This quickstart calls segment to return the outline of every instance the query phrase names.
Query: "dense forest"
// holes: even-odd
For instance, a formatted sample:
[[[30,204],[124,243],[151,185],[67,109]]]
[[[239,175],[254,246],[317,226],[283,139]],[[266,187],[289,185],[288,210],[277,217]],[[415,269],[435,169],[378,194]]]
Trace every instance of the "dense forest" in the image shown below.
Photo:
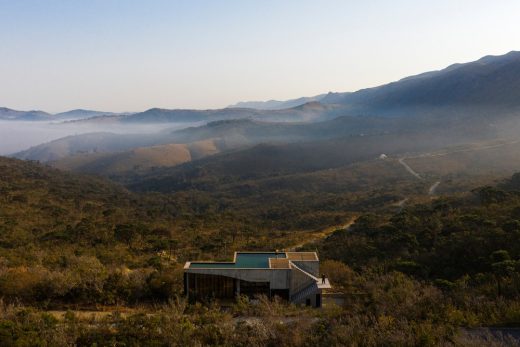
[[[254,204],[260,204],[263,193],[242,196],[243,207],[222,205],[226,200],[219,191],[195,189],[166,193],[136,193],[103,179],[67,173],[36,163],[0,158],[0,338],[4,346],[116,345],[123,346],[250,345],[254,346],[379,345],[414,346],[457,345],[477,346],[482,344],[509,345],[514,341],[486,334],[472,335],[463,330],[471,327],[516,325],[520,323],[519,288],[520,174],[495,186],[476,187],[467,193],[431,199],[418,199],[401,209],[383,208],[403,197],[395,191],[419,192],[424,189],[424,184],[386,176],[395,186],[396,191],[374,190],[363,195],[340,179],[337,171],[302,174],[301,181],[307,187],[305,199],[290,194],[300,191],[297,179],[290,188],[281,184],[286,177],[270,178],[260,183],[285,186],[273,195],[308,202],[289,206],[295,219],[307,215],[310,222],[303,224],[283,224],[283,198],[272,199],[271,210],[280,214],[264,218],[273,220],[272,227],[261,222]],[[189,259],[229,259],[235,249],[281,249],[299,244],[308,239],[302,249],[318,249],[322,261],[321,270],[331,279],[335,290],[346,294],[346,307],[330,305],[321,310],[298,308],[279,301],[239,299],[233,306],[223,309],[214,303],[188,304],[182,296],[182,265]],[[348,229],[339,229],[324,239],[311,241],[312,230],[342,224],[356,216],[358,220]],[[375,178],[363,174],[362,165],[348,171],[366,178],[365,187]],[[371,169],[380,162],[367,163]],[[327,196],[327,181],[332,182]]]
[[[416,204],[388,217],[372,214],[366,214],[360,217],[350,229],[338,231],[318,245],[322,255],[348,265],[352,269],[360,274],[372,271],[383,273],[399,272],[418,282],[432,285],[442,291],[444,298],[443,303],[450,306],[451,313],[464,325],[508,325],[517,326],[520,322],[520,250],[519,246],[520,226],[520,174],[515,174],[511,179],[495,187],[489,186],[476,188],[464,196],[440,198],[426,204]]]
[[[246,215],[237,215],[230,212],[221,213],[218,205],[208,202],[202,194],[192,193],[169,195],[131,193],[122,187],[102,179],[66,173],[34,163],[0,157],[0,259],[0,289],[4,298],[14,298],[33,303],[96,303],[109,304],[161,300],[175,293],[179,294],[180,287],[176,286],[180,279],[171,275],[178,272],[187,259],[229,258],[235,249],[267,249],[282,248],[286,242],[297,242],[300,232],[256,230]]]

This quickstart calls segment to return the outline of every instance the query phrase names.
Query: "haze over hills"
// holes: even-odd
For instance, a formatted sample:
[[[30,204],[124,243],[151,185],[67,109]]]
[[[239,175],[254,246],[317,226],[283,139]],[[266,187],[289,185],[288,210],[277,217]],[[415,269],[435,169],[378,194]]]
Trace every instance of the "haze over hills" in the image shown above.
[[[3,107],[0,107],[0,120],[11,120],[28,121],[32,121],[49,120],[52,115],[42,111],[19,111]]]
[[[225,145],[224,141],[214,140],[206,140],[187,144],[170,144],[136,148],[126,151],[121,152],[76,154],[50,163],[55,167],[59,169],[106,176],[110,176],[141,172],[161,167],[169,167],[174,166],[220,152]]]
[[[176,110],[154,109],[130,115],[105,115],[78,122],[114,122],[118,124],[180,124],[190,121],[205,122],[216,120],[207,124],[174,131],[166,130],[153,134],[122,134],[100,133],[71,136],[30,148],[14,155],[19,158],[52,162],[59,167],[102,174],[131,174],[134,167],[144,174],[147,168],[169,167],[215,154],[232,150],[229,156],[225,153],[207,159],[207,163],[239,168],[255,168],[253,161],[259,158],[269,158],[269,163],[258,168],[258,173],[277,168],[291,167],[290,171],[324,169],[376,157],[382,153],[393,154],[435,150],[444,147],[473,142],[516,138],[520,127],[520,53],[512,52],[503,56],[485,57],[475,62],[453,65],[443,70],[412,76],[390,84],[353,93],[331,93],[320,96],[320,101],[313,101],[287,109],[275,110],[260,110],[244,108],[230,108],[218,110]],[[209,141],[215,149],[201,151],[199,155],[187,154],[191,145],[201,141]],[[167,154],[171,160],[157,160],[157,153]],[[111,159],[118,163],[113,167],[107,164]],[[189,170],[189,165],[184,165],[182,170]],[[152,146],[150,150],[143,149]]]
[[[311,101],[318,101],[323,104],[342,105],[344,114],[350,115],[413,116],[421,116],[432,114],[437,116],[450,115],[462,112],[477,112],[484,113],[495,112],[502,113],[517,112],[520,105],[520,52],[512,51],[502,56],[487,56],[473,62],[453,64],[442,70],[426,72],[373,88],[364,89],[354,92],[335,93],[331,92],[308,98],[304,97],[285,101],[247,102],[239,102],[231,107],[245,106],[263,109],[274,109],[286,106],[292,107]]]
[[[10,109],[11,108],[0,107],[0,120],[21,121],[59,121],[79,119],[83,119],[93,117],[98,117],[104,115],[116,115],[116,113],[98,111],[79,109],[72,110],[60,113],[53,114],[38,110],[34,111],[21,111]]]
[[[44,144],[29,148],[29,149],[15,154],[14,156],[23,159],[43,161],[49,161],[56,160],[71,155],[81,153],[110,152],[126,150],[130,148],[155,145],[161,143],[157,136],[142,134],[124,134],[102,133],[89,133],[73,136],[69,136]]]
[[[439,146],[493,136],[497,128],[490,128],[486,123],[478,122],[469,126],[464,123],[449,121],[429,125],[424,132],[424,122],[420,119],[404,121],[395,118],[373,117],[351,117],[345,116],[322,122],[300,123],[278,122],[262,122],[249,119],[227,120],[212,122],[202,126],[191,127],[179,130],[166,130],[153,134],[128,134],[94,133],[67,137],[46,143],[15,154],[17,158],[44,161],[57,161],[72,155],[76,156],[74,163],[79,160],[78,154],[89,162],[98,156],[91,156],[87,159],[83,154],[92,153],[100,153],[123,152],[137,148],[169,144],[189,144],[194,142],[210,140],[219,142],[219,150],[238,149],[262,143],[272,143],[285,144],[297,142],[312,142],[339,139],[346,147],[350,138],[362,136],[371,136],[372,141],[378,142],[379,137],[373,135],[393,134],[397,136],[404,136],[420,131],[427,133],[443,134],[437,142]],[[445,131],[446,126],[450,127],[451,131]],[[414,143],[410,143],[410,149],[413,149]],[[470,134],[466,134],[467,130],[471,130]]]
[[[131,179],[127,181],[125,177],[117,178],[135,189],[147,191],[149,190],[166,192],[180,190],[187,188],[204,189],[210,181],[212,186],[217,187],[224,182],[235,182],[264,179],[268,177],[273,177],[333,169],[350,165],[355,163],[377,159],[382,154],[396,157],[413,153],[418,154],[437,150],[446,147],[448,143],[453,146],[468,143],[468,138],[461,137],[456,143],[452,134],[438,130],[434,132],[421,132],[390,134],[377,134],[366,136],[356,136],[309,142],[298,142],[285,144],[263,143],[252,147],[221,153],[175,167],[158,169],[134,176],[135,172],[127,172]]]
[[[348,136],[362,133],[369,134],[382,132],[389,129],[394,129],[398,125],[394,120],[381,118],[361,117],[341,117],[328,121],[313,123],[263,122],[250,119],[239,119],[215,121],[202,126],[189,127],[181,130],[166,130],[153,134],[129,134],[93,133],[66,137],[33,147],[29,149],[15,154],[17,158],[45,161],[51,161],[79,153],[126,151],[133,148],[173,143],[182,144],[213,139],[220,139],[228,149],[257,144],[263,142],[284,142],[306,141]]]
[[[437,192],[458,192],[505,177],[516,171],[520,123],[518,108],[520,54],[513,52],[501,57],[486,57],[474,63],[453,65],[444,70],[414,76],[383,86],[346,94],[327,94],[319,102],[313,101],[285,110],[259,110],[240,108],[217,110],[170,110],[154,109],[131,115],[104,115],[72,123],[95,122],[142,126],[158,123],[170,126],[194,120],[202,123],[180,129],[167,129],[151,134],[115,134],[107,132],[70,136],[37,146],[16,154],[18,158],[43,161],[60,169],[105,176],[124,185],[134,191],[197,197],[224,210],[229,209],[245,211],[261,224],[266,219],[285,223],[293,208],[288,206],[299,206],[300,213],[291,220],[302,225],[317,225],[331,222],[348,211],[370,207],[386,211],[399,209],[408,201],[426,201]],[[418,174],[412,175],[404,163]],[[315,211],[320,211],[321,217],[316,219]]]
[[[129,122],[142,123],[150,122],[153,123],[176,122],[203,122],[223,120],[249,118],[257,120],[285,122],[319,121],[336,116],[341,115],[341,110],[335,105],[325,105],[315,102],[308,102],[291,108],[276,110],[267,110],[247,108],[228,108],[212,110],[171,110],[154,108],[143,112],[120,118],[120,122],[131,123]]]
[[[265,101],[257,101],[239,102],[235,104],[228,106],[230,108],[249,108],[267,110],[275,110],[291,108],[299,106],[310,102],[319,101],[327,94],[321,94],[316,96],[310,97],[301,97],[296,99],[292,99],[284,101],[273,100]]]
[[[442,70],[427,72],[374,88],[363,89],[353,92],[321,94],[313,97],[305,97],[283,101],[272,100],[264,102],[240,102],[225,109],[217,110],[175,110],[153,109],[122,118],[123,122],[164,122],[207,121],[223,119],[246,118],[274,121],[320,121],[343,115],[402,116],[424,117],[432,115],[436,117],[465,116],[471,112],[483,116],[491,114],[508,115],[520,111],[520,52],[513,51],[501,56],[486,56],[474,62],[452,65]]]
[[[476,115],[486,117],[509,116],[519,111],[520,103],[520,52],[513,51],[501,56],[488,56],[473,62],[461,64],[454,64],[442,70],[427,72],[374,88],[364,89],[354,92],[322,94],[311,98],[304,97],[287,101],[245,102],[238,103],[226,109],[201,111],[193,110],[169,110],[153,109],[124,118],[124,122],[141,122],[152,121],[167,122],[192,120],[196,121],[241,118],[275,121],[320,121],[343,115],[398,116],[425,117],[463,117]],[[244,106],[256,108],[238,108]]]
[[[89,110],[79,109],[74,109],[76,110],[65,111],[67,112],[58,113],[53,115],[53,118],[63,120],[86,119],[86,118],[97,117],[105,115],[109,116],[112,115],[116,115],[116,113]]]
[[[495,112],[505,113],[517,111],[520,106],[520,52],[514,51],[501,56],[486,56],[474,62],[452,65],[442,70],[427,72],[374,88],[362,89],[356,92],[332,93],[283,101],[272,100],[264,102],[239,102],[227,108],[211,110],[167,109],[153,108],[143,112],[125,114],[78,109],[53,115],[42,111],[17,111],[0,107],[0,119],[19,120],[39,120],[71,118],[87,118],[99,116],[128,115],[124,117],[115,117],[116,120],[126,122],[187,122],[210,121],[225,119],[250,118],[269,121],[318,121],[342,115],[410,115],[417,116],[433,113],[439,115],[467,111]]]
[[[79,109],[52,115],[42,111],[17,111],[5,108],[0,108],[0,119],[15,120],[81,119],[94,117],[91,121],[100,120],[107,117],[114,121],[134,123],[201,122],[229,119],[249,118],[267,121],[320,121],[343,115],[402,116],[408,115],[416,117],[429,115],[444,116],[469,112],[507,114],[518,111],[520,104],[520,52],[513,51],[503,56],[486,56],[474,62],[452,65],[443,70],[427,72],[374,88],[364,89],[355,92],[322,94],[314,97],[305,97],[285,101],[251,102],[240,102],[228,108],[212,110],[190,110],[178,109],[172,110],[155,108],[132,114],[116,114],[109,112],[93,111]]]

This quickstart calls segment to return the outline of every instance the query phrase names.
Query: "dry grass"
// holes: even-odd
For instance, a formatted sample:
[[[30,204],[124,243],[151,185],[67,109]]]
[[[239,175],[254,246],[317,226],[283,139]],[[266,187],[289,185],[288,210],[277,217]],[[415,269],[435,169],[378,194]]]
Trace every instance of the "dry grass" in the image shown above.
[[[132,150],[123,152],[97,153],[85,153],[66,157],[52,163],[54,167],[64,170],[87,172],[106,175],[115,174],[121,174],[126,172],[144,170],[156,167],[172,167],[187,162],[220,152],[215,140],[205,140],[187,144],[170,144],[136,148]]]

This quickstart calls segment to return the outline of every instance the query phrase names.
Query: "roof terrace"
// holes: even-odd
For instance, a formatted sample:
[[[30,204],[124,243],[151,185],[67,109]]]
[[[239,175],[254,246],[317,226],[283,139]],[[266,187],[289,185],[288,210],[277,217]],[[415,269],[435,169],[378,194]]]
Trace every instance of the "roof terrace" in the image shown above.
[[[274,269],[289,268],[289,260],[300,261],[318,261],[316,253],[312,252],[235,252],[233,262],[220,262],[198,261],[186,263],[185,268],[196,269]]]

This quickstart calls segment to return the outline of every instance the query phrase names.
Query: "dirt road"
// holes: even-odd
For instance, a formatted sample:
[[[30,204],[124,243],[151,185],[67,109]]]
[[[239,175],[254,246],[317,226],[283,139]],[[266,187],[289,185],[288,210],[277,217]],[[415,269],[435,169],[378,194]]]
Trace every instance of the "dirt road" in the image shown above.
[[[328,227],[319,231],[309,233],[308,237],[303,241],[287,249],[289,251],[294,251],[297,249],[302,247],[307,244],[314,243],[318,241],[327,237],[337,230],[348,229],[354,224],[358,217],[352,217],[349,221],[344,224]]]

